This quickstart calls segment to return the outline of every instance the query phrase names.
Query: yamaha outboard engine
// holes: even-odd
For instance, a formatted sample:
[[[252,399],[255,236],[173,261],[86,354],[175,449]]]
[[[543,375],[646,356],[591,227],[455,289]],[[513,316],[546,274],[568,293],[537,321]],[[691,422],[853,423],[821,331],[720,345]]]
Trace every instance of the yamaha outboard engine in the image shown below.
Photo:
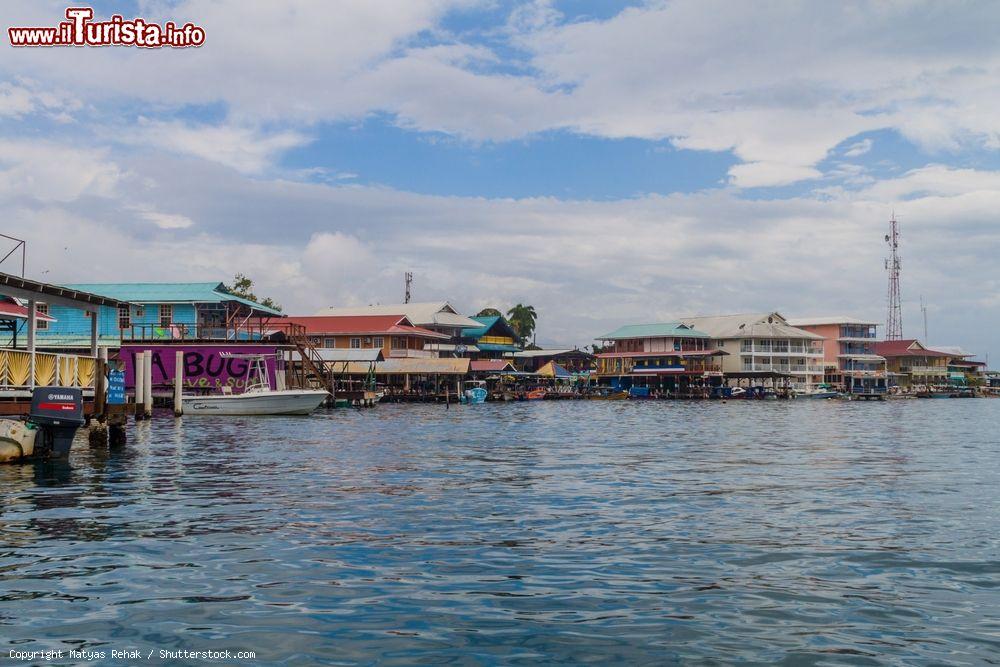
[[[84,423],[82,393],[81,388],[59,387],[40,387],[33,390],[31,406],[28,420],[38,431],[35,440],[33,456],[37,458],[64,458],[68,456],[76,432]]]

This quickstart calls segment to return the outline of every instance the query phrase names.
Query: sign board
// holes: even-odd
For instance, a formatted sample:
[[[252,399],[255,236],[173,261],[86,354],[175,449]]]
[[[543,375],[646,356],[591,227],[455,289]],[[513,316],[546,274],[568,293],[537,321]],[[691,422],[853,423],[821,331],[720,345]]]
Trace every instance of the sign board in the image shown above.
[[[237,394],[244,388],[249,362],[246,358],[226,356],[230,354],[262,354],[271,356],[264,361],[270,385],[275,386],[275,373],[276,361],[273,356],[277,348],[273,346],[238,344],[222,345],[148,345],[122,346],[120,356],[124,360],[127,385],[134,388],[136,353],[143,351],[152,352],[152,382],[154,387],[172,387],[174,383],[175,353],[179,351],[183,354],[183,389],[194,391],[218,391],[225,386],[232,387]]]
[[[112,405],[122,405],[126,403],[126,395],[125,370],[109,370],[108,377],[107,404]]]

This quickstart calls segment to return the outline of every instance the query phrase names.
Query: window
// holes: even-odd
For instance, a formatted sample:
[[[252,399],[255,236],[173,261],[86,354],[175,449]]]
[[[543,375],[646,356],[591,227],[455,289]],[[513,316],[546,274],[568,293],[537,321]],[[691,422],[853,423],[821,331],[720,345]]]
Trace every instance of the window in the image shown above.
[[[361,338],[351,338],[350,341],[350,347],[353,349],[360,349],[361,347]]]
[[[160,327],[170,327],[172,323],[173,313],[172,305],[164,304],[159,307]]]
[[[42,331],[48,330],[50,322],[36,318],[36,330]],[[47,304],[38,303],[36,306],[36,313],[39,315],[48,315],[49,309]]]
[[[118,308],[118,326],[120,330],[129,329],[131,326],[130,306],[122,304]]]
[[[384,347],[384,338],[382,337],[375,337],[374,340],[374,347],[380,349]]]
[[[328,348],[336,348],[336,342],[335,338],[331,337],[327,337],[323,339],[323,347]]]
[[[394,336],[391,340],[392,349],[406,349],[407,345],[406,338],[398,336]]]

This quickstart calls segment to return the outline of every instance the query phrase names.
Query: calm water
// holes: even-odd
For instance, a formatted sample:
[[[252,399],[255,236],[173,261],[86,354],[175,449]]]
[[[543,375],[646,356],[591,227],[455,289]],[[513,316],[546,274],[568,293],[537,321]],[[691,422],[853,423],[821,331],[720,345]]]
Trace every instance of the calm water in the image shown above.
[[[383,405],[370,411],[337,410],[307,418],[159,418],[129,430],[130,444],[121,452],[92,451],[80,441],[67,467],[0,466],[0,661],[6,663],[9,649],[253,650],[264,663],[562,663],[785,662],[789,664],[988,664],[1000,658],[1000,400],[942,400],[866,404],[822,402],[744,403],[551,402],[461,407]]]

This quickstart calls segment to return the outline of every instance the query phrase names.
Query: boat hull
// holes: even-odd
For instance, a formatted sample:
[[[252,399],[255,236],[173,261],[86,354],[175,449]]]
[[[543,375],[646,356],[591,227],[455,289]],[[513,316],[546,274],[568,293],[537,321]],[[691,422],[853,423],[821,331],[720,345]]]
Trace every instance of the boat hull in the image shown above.
[[[328,395],[325,391],[318,390],[300,391],[287,390],[235,395],[187,396],[182,397],[183,411],[185,415],[257,416],[271,415],[308,415],[321,405]]]

